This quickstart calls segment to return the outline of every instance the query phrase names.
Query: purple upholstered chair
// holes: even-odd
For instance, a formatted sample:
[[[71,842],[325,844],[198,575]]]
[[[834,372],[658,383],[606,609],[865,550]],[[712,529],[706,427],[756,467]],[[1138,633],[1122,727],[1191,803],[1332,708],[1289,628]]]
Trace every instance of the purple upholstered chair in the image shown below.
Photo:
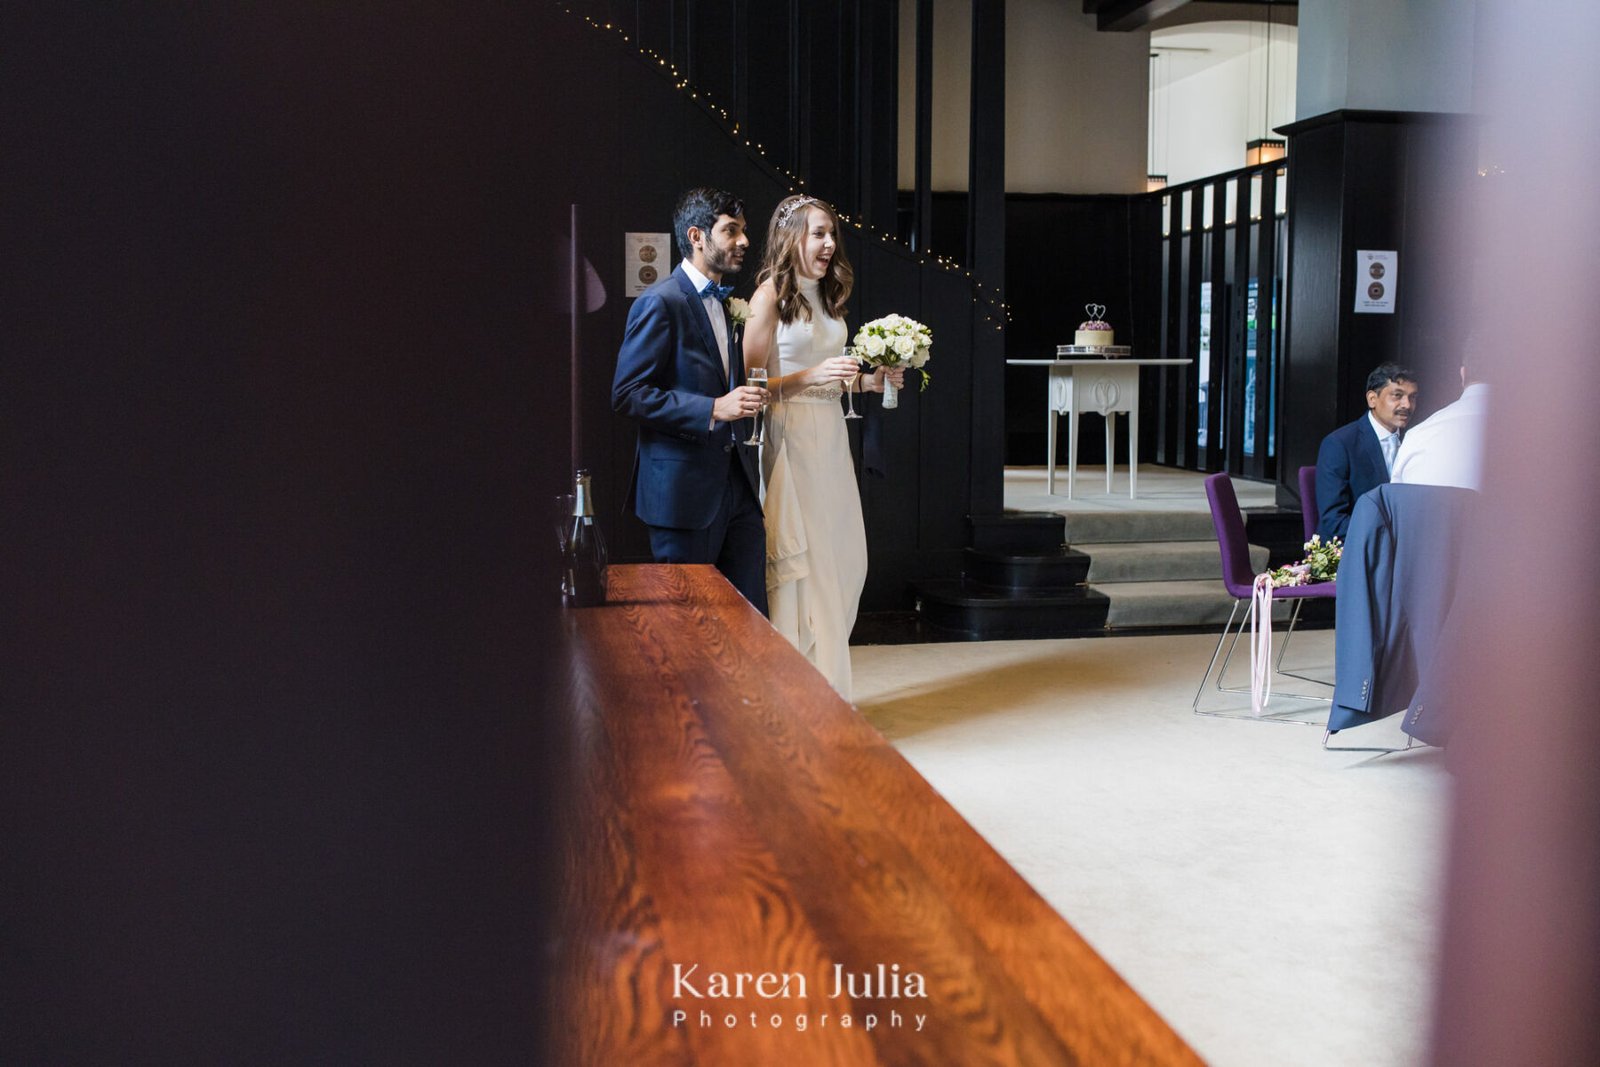
[[[1319,521],[1319,513],[1316,495],[1316,466],[1301,466],[1298,470],[1298,485],[1300,494],[1304,536],[1303,541],[1309,541],[1316,534]]]
[[[1192,708],[1195,714],[1235,718],[1256,718],[1247,712],[1202,711],[1199,706],[1201,697],[1215,669],[1217,691],[1248,694],[1249,687],[1224,687],[1222,681],[1235,647],[1253,613],[1253,575],[1244,521],[1230,477],[1225,472],[1206,477],[1205,488],[1220,548],[1224,586],[1235,599],[1230,615],[1196,693]],[[1336,597],[1336,583],[1328,582],[1274,589],[1273,600],[1295,600],[1295,608],[1291,618],[1291,628],[1305,599]],[[1305,721],[1262,714],[1261,721],[1301,722]],[[1232,640],[1220,669],[1216,669],[1225,643],[1232,631]],[[1328,701],[1329,697],[1300,697]],[[1307,725],[1323,725],[1319,722],[1306,722]]]

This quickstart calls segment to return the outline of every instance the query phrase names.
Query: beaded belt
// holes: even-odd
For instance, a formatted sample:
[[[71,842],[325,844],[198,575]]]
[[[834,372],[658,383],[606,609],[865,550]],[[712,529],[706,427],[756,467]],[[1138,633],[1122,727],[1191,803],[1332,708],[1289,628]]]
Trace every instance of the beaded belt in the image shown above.
[[[835,382],[826,384],[809,386],[794,392],[784,391],[782,402],[837,402],[843,394],[842,384]]]

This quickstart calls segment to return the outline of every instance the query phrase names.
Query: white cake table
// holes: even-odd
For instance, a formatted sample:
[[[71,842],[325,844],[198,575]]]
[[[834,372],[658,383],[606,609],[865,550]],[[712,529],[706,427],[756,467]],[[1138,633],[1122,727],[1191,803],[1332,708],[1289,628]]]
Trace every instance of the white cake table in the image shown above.
[[[1140,367],[1190,365],[1192,359],[1155,359],[1107,358],[1101,354],[1079,359],[1078,355],[1106,351],[1089,347],[1063,346],[1063,351],[1072,353],[1065,358],[1032,360],[1018,359],[1006,360],[1009,365],[1050,367],[1047,401],[1047,492],[1054,495],[1057,414],[1068,415],[1068,499],[1072,499],[1075,477],[1077,445],[1077,421],[1079,413],[1094,412],[1105,416],[1106,456],[1106,493],[1112,492],[1115,414],[1127,413],[1129,428],[1129,499],[1137,499],[1139,389]],[[1112,352],[1129,352],[1126,347],[1111,347]]]

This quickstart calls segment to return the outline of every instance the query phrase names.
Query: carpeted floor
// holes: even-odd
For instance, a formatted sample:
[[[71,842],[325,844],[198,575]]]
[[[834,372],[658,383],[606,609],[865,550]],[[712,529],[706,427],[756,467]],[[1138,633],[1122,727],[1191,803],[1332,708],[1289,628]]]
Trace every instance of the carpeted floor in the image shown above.
[[[1212,1063],[1222,1067],[1375,1067],[1418,1063],[1426,1048],[1449,777],[1440,752],[1426,749],[1382,757],[1324,752],[1320,727],[1198,718],[1189,705],[1216,640],[1214,635],[853,647],[856,703],[918,770]],[[1332,632],[1296,634],[1287,665],[1331,664]],[[1336,737],[1336,743],[1370,745],[1403,740],[1395,718]],[[1249,698],[1211,693],[1209,706],[1246,707]],[[1299,700],[1308,717],[1325,717],[1326,706]]]

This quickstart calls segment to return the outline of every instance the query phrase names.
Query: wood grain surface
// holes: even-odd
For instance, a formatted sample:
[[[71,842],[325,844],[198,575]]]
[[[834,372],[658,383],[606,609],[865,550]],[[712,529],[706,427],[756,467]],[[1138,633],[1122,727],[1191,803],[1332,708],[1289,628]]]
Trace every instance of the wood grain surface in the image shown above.
[[[711,566],[617,566],[607,607],[567,612],[575,788],[560,813],[566,842],[551,1018],[559,1063],[576,1065],[939,1064],[1195,1064],[1200,1060],[1090,947]]]

